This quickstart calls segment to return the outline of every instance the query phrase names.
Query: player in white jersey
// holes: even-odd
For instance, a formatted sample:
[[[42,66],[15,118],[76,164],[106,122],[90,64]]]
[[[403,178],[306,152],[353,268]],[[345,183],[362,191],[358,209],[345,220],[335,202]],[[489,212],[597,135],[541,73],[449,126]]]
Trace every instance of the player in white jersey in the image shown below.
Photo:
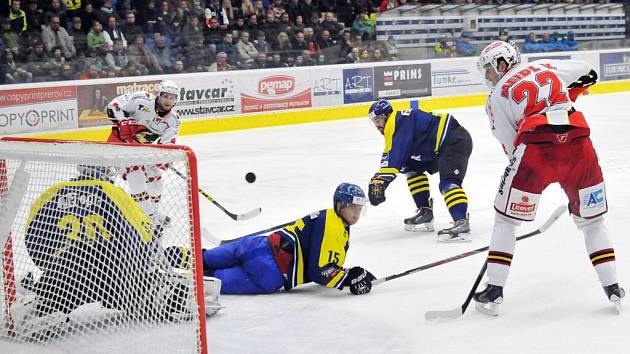
[[[179,91],[178,87],[173,81],[164,80],[158,85],[157,96],[148,92],[132,92],[117,97],[110,102],[107,107],[107,113],[113,124],[108,142],[126,143],[159,144],[175,144],[179,126],[179,115],[171,110],[177,102]],[[150,216],[155,223],[167,225],[168,217],[160,215],[157,211],[162,191],[161,174],[168,166],[162,165],[146,165],[144,166],[128,166],[123,176],[129,183],[131,196],[139,203],[146,214]]]
[[[573,103],[580,93],[596,82],[597,74],[587,63],[568,60],[542,60],[521,64],[519,51],[511,44],[498,41],[492,43],[482,50],[478,63],[478,67],[491,89],[486,108],[493,134],[502,145],[509,159],[509,165],[503,174],[495,200],[496,217],[487,260],[488,286],[474,296],[478,310],[494,315],[498,314],[498,305],[503,301],[503,287],[507,279],[515,246],[515,228],[523,221],[532,221],[535,216],[542,192],[550,183],[559,182],[569,200],[569,210],[577,227],[583,232],[587,249],[592,263],[608,299],[618,305],[625,292],[617,283],[615,253],[602,217],[607,211],[606,191],[601,170],[589,136],[590,130],[582,113],[574,109]]]

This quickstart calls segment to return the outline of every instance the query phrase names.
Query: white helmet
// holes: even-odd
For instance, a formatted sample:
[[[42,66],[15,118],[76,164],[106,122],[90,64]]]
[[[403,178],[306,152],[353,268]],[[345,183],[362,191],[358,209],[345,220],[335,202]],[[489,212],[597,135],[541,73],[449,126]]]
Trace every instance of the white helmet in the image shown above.
[[[485,70],[490,65],[501,79],[504,73],[498,70],[499,59],[503,59],[507,64],[509,69],[521,63],[520,53],[515,47],[515,46],[509,43],[501,41],[495,41],[484,48],[481,52],[477,65],[479,70],[483,77],[485,77]],[[494,84],[486,79],[486,82],[491,89],[494,89]]]
[[[158,88],[157,93],[158,96],[162,94],[163,93],[173,94],[177,96],[179,95],[179,88],[175,82],[168,80],[164,80],[159,84]]]

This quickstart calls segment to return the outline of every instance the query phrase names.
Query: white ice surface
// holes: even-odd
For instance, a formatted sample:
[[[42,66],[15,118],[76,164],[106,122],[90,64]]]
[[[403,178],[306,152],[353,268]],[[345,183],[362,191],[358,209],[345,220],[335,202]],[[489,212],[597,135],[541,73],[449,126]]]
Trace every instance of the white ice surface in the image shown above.
[[[210,353],[599,353],[630,353],[630,313],[617,314],[605,297],[586,254],[582,235],[574,226],[568,215],[564,215],[547,233],[518,243],[499,318],[492,318],[476,312],[472,305],[462,319],[430,324],[423,317],[426,310],[455,308],[463,302],[484,260],[484,255],[477,255],[381,284],[368,295],[357,296],[316,285],[306,285],[285,293],[261,296],[222,296],[222,303],[228,307],[206,322]],[[365,119],[360,119],[232,132],[182,138],[180,142],[192,146],[198,156],[200,185],[230,210],[242,212],[261,205],[262,215],[248,221],[234,222],[201,198],[201,224],[216,236],[229,239],[288,221],[330,206],[334,187],[345,180],[365,187],[378,168],[384,138]],[[492,205],[499,178],[508,162],[492,135],[482,107],[450,110],[471,133],[475,144],[464,186],[469,199],[473,241],[468,244],[437,244],[434,234],[404,232],[401,221],[415,210],[404,180],[400,175],[387,190],[387,202],[371,208],[351,231],[351,244],[346,266],[361,265],[380,277],[389,275],[484,246],[488,244],[494,215]],[[630,132],[627,106],[630,93],[581,97],[577,106],[586,113],[605,177],[610,211],[606,217],[617,255],[620,283],[630,287],[630,236],[626,231],[630,198],[627,182],[630,175]],[[568,201],[558,185],[552,185],[544,192],[536,222],[522,225],[519,235],[535,228],[558,206]],[[430,176],[432,192],[435,199],[436,229],[447,226],[450,219],[437,188],[438,176]],[[243,176],[250,170],[257,175],[256,183],[248,184]]]

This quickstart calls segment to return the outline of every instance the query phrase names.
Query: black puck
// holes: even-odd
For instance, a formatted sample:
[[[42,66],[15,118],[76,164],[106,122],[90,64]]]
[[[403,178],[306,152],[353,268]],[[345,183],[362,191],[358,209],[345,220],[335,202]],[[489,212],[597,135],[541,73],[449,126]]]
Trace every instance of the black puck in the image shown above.
[[[256,179],[256,175],[252,172],[248,172],[245,176],[246,181],[249,183],[254,183]]]

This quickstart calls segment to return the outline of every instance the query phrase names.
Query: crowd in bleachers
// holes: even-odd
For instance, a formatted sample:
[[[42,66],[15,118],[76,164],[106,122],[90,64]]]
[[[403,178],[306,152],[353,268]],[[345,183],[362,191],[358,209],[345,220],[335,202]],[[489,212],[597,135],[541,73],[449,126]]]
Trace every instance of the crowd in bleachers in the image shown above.
[[[526,53],[538,53],[568,51],[575,51],[579,50],[578,43],[575,38],[575,33],[569,30],[565,36],[556,31],[551,34],[545,33],[540,40],[534,32],[530,33],[523,43],[519,43],[521,52]],[[476,45],[472,44],[470,40],[470,32],[464,31],[455,39],[451,36],[442,35],[439,40],[435,43],[434,47],[435,57],[441,57],[473,56],[478,55],[479,50]],[[512,39],[507,31],[501,30],[497,39],[506,42]]]
[[[375,41],[376,14],[380,4],[371,0],[21,0],[7,0],[0,5],[0,75],[0,83],[14,83],[156,74],[300,66],[387,60],[396,59],[398,49],[393,38],[387,41]]]

